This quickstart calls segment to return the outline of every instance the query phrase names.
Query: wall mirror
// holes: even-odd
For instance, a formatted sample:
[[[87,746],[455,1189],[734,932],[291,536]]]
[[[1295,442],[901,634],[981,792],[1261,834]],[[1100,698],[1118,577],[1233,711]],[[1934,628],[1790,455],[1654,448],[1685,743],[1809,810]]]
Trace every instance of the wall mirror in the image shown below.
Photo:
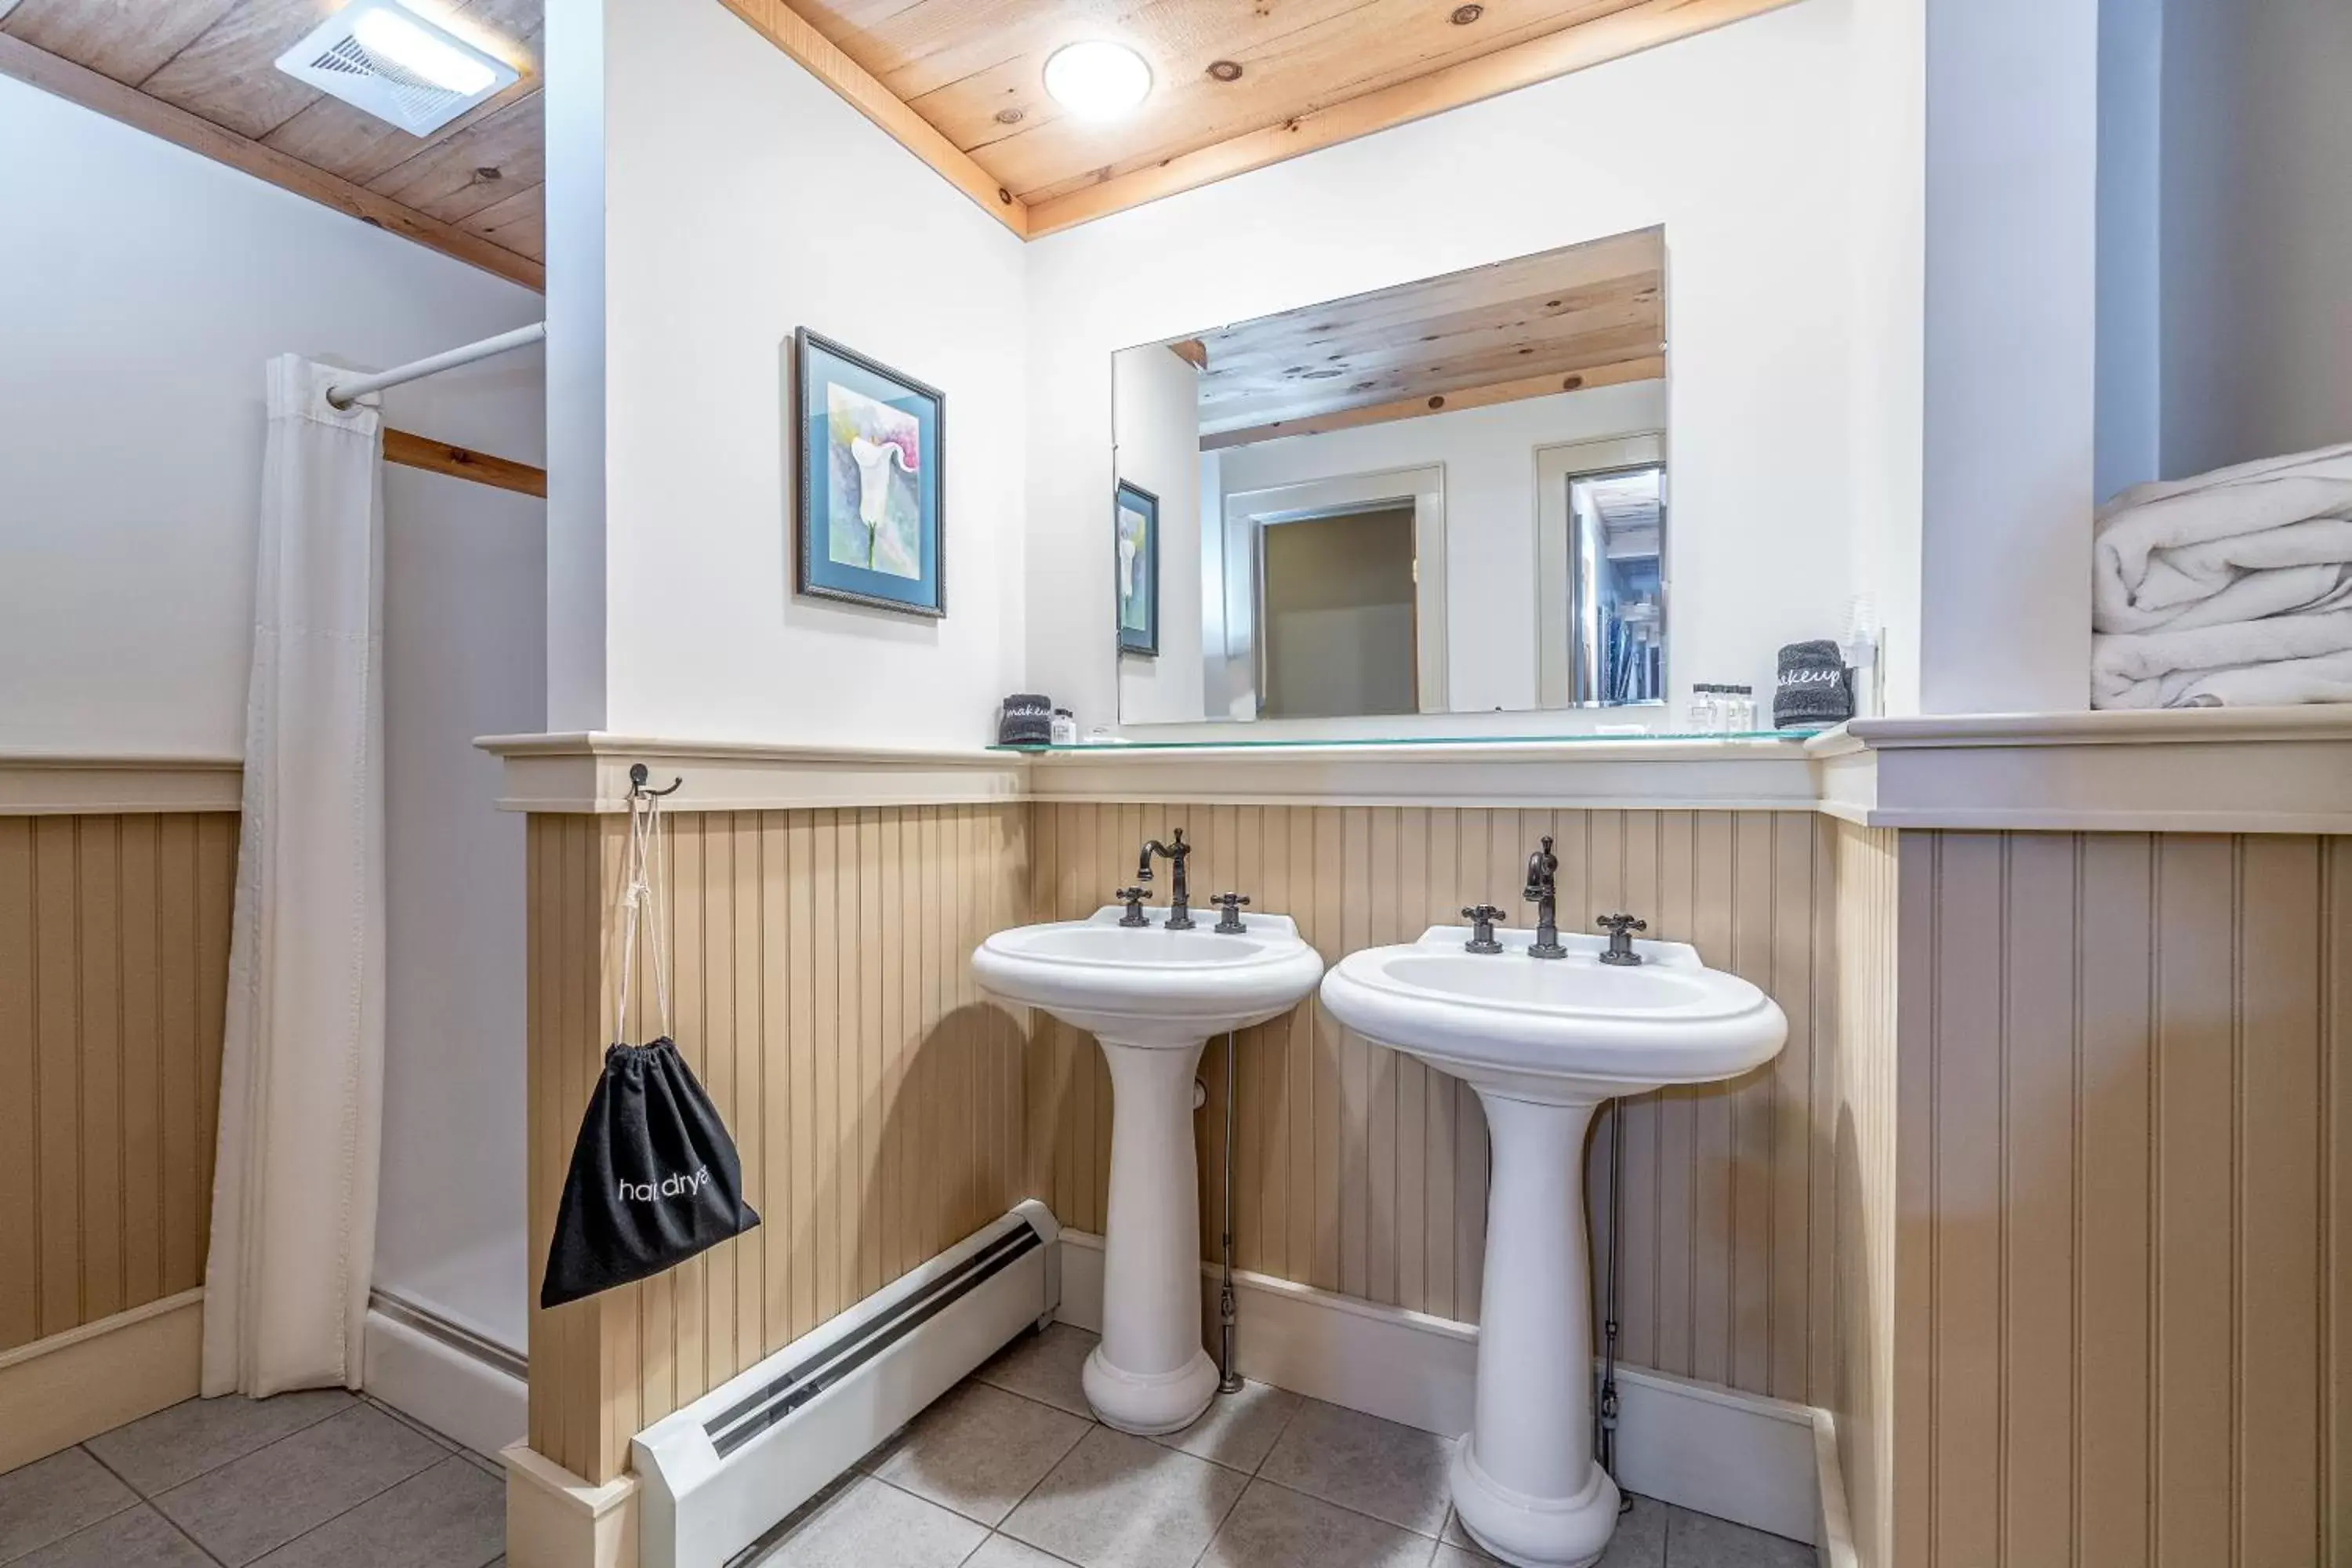
[[[1668,517],[1664,233],[1653,228],[1412,282],[1118,352],[1113,365],[1115,496],[1105,498],[1104,527],[1116,532],[1119,716],[1123,725],[1276,721],[1363,727],[1407,716],[1656,705],[1668,692]]]

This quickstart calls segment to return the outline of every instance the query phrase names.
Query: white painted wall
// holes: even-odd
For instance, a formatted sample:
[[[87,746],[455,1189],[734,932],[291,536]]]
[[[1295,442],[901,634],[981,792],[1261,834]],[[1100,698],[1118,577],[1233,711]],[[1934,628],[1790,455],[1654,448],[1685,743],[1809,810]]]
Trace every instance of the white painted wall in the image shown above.
[[[1118,657],[1118,716],[1128,723],[1197,720],[1202,716],[1204,677],[1202,652],[1208,621],[1203,617],[1202,468],[1199,447],[1198,371],[1164,346],[1150,345],[1121,353],[1115,362],[1113,392],[1118,450],[1114,477],[1152,491],[1160,500],[1160,651],[1156,658],[1132,654]],[[1079,714],[1082,729],[1113,715]],[[1115,622],[1106,621],[1106,645],[1116,646]],[[1214,623],[1222,636],[1222,605]]]
[[[1780,644],[1837,632],[1852,584],[1853,474],[1849,453],[1848,17],[1853,0],[1811,0],[1780,12],[1108,217],[1030,246],[1028,679],[1089,715],[1108,711],[1117,697],[1109,627],[1110,372],[1117,349],[1662,222],[1668,244],[1676,647],[1680,670],[1768,686]],[[1592,722],[1589,715],[1559,715],[1562,728]]]
[[[0,314],[0,745],[111,754],[237,754],[242,747],[268,358],[289,350],[357,366],[395,364],[540,319],[540,300],[523,289],[10,80],[0,79],[0,145],[43,152],[0,161],[0,205],[8,226]],[[543,709],[543,503],[440,477],[392,468],[385,475],[384,590],[388,918],[385,1116],[376,1280],[519,1349],[524,1328],[522,836],[520,819],[494,812],[496,769],[471,737],[536,726]],[[539,355],[528,351],[383,394],[389,423],[530,463],[541,459],[543,426]]]
[[[2090,553],[2095,457],[2098,0],[1934,0],[1927,10],[1924,422],[1920,706],[1927,713],[2084,710],[2088,702]]]
[[[1020,682],[1024,434],[1024,258],[1018,240],[714,0],[604,0],[604,505],[605,727],[614,732],[898,746],[972,746],[992,738],[995,705]],[[814,329],[944,391],[946,618],[936,622],[793,595],[790,548],[789,342],[797,325]],[[1103,517],[1110,492],[1106,434],[1096,454],[1090,515]]]
[[[2339,0],[2165,0],[2163,26],[2162,309],[2162,471],[2168,477],[2352,439],[2352,8]]]
[[[606,365],[605,0],[566,0],[547,9],[544,32],[545,229],[550,258],[544,310],[550,333],[545,352],[548,451],[545,730],[555,732],[604,729],[607,694],[605,473]]]
[[[1444,465],[1446,505],[1446,617],[1448,704],[1455,712],[1530,710],[1538,703],[1537,447],[1664,429],[1668,416],[1666,383],[1652,380],[1328,433],[1288,437],[1224,450],[1222,482],[1226,494],[1394,468]],[[1679,584],[1669,588],[1669,661],[1677,689],[1714,677],[1684,662]],[[1685,545],[1679,512],[1668,526],[1669,549],[1678,565],[1708,547],[1704,538]],[[1842,516],[1815,525],[1833,551],[1843,552]],[[1614,714],[1603,721],[1641,721],[1642,714]]]
[[[2134,484],[2159,477],[2162,422],[2161,333],[2163,0],[2100,0],[2098,79],[2096,439],[2094,493],[2102,500]]]
[[[0,746],[100,752],[236,754],[242,744],[267,357],[289,350],[354,365],[393,364],[540,319],[530,292],[16,82],[0,82]],[[398,421],[462,441],[502,395],[446,378],[394,393],[387,405]],[[536,372],[531,370],[526,450],[484,438],[479,444],[529,460],[539,454]]]
[[[1845,281],[1851,310],[1848,407],[1856,588],[1867,598],[1881,632],[1877,666],[1886,713],[1915,714],[1920,710],[1921,533],[1924,377],[1925,185],[1927,0],[1852,0],[1850,30],[1850,158],[1852,235]]]

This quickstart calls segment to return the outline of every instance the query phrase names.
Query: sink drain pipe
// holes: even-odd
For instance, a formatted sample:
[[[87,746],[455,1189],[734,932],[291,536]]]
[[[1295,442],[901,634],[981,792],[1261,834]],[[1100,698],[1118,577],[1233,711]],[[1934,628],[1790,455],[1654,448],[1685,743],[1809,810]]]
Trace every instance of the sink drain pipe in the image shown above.
[[[1609,1235],[1603,1281],[1603,1354],[1594,1410],[1594,1445],[1599,1467],[1615,1479],[1615,1438],[1621,1405],[1616,1383],[1622,1226],[1622,1097],[1608,1101],[1609,1134]],[[1632,1496],[1628,1492],[1621,1498],[1620,1513],[1631,1510]]]
[[[1220,1324],[1219,1392],[1229,1394],[1240,1392],[1244,1384],[1234,1364],[1238,1313],[1234,1280],[1236,1084],[1237,1078],[1235,1033],[1228,1031],[1225,1065],[1223,1206],[1222,1222],[1222,1275],[1219,1303]]]

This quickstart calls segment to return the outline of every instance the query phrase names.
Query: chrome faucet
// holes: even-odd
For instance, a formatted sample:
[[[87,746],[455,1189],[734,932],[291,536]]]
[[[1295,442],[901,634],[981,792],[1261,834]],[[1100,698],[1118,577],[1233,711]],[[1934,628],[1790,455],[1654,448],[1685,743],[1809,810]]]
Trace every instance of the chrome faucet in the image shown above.
[[[1559,959],[1566,957],[1566,950],[1558,938],[1556,881],[1558,859],[1553,852],[1554,837],[1544,836],[1539,850],[1529,857],[1524,898],[1538,904],[1538,924],[1528,953],[1538,959]]]
[[[1193,847],[1185,842],[1183,828],[1177,828],[1171,836],[1171,842],[1165,844],[1157,839],[1146,841],[1139,853],[1137,876],[1139,883],[1147,883],[1153,879],[1152,860],[1155,855],[1168,859],[1172,865],[1173,878],[1169,916],[1162,924],[1169,930],[1191,930],[1196,925],[1190,914],[1187,867],[1187,859]]]

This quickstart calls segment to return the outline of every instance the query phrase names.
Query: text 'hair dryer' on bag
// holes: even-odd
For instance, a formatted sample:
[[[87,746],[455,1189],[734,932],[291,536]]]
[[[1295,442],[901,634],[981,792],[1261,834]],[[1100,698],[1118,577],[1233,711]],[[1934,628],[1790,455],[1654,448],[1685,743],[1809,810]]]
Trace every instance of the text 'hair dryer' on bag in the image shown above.
[[[640,912],[651,928],[648,942],[662,1035],[646,1045],[612,1044],[581,1127],[557,1214],[541,1297],[541,1308],[551,1308],[662,1272],[761,1223],[759,1215],[743,1201],[739,1154],[731,1136],[672,1039],[667,955],[667,863],[656,797],[632,797],[628,867],[621,896],[622,953],[617,985],[616,1031],[625,1032]]]

